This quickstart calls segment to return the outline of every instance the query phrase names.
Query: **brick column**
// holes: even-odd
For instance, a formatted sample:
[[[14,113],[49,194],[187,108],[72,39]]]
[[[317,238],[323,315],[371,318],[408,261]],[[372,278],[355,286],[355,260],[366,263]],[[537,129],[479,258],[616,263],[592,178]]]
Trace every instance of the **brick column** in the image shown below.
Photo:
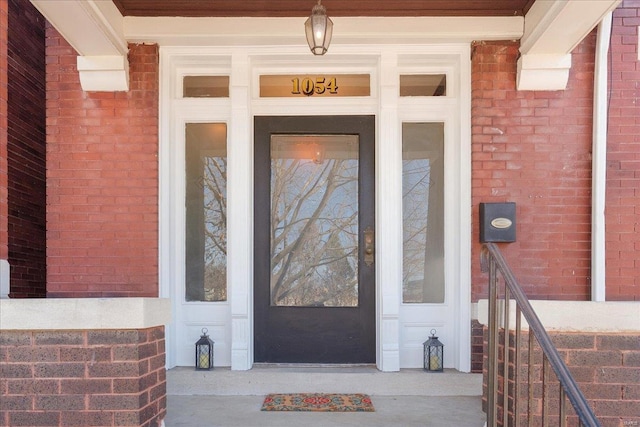
[[[0,259],[5,260],[8,258],[8,215],[7,192],[7,131],[8,121],[7,117],[8,99],[7,57],[8,1],[0,1]]]
[[[8,236],[8,259],[10,266],[11,298],[38,298],[46,296],[46,155],[45,27],[45,19],[28,0],[9,0],[8,55],[7,77],[8,81],[7,140]]]

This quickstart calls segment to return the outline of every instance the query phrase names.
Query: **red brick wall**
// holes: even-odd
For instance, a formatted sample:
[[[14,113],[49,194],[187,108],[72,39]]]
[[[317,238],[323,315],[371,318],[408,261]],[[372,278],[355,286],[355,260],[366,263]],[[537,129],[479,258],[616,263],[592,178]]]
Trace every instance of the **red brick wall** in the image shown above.
[[[8,180],[7,171],[7,117],[8,99],[7,56],[8,2],[4,1],[0,1],[0,259],[8,260],[8,207],[7,196],[8,192],[7,187]]]
[[[637,254],[640,249],[640,227],[637,222],[640,212],[640,119],[640,62],[638,58],[638,26],[640,26],[640,1],[625,0],[614,12],[610,59],[610,86],[606,203],[606,271],[607,289],[606,296],[608,300],[633,300],[640,301],[640,261]]]
[[[131,296],[158,296],[158,164],[158,47],[154,45],[130,45],[130,92],[87,93],[82,91],[76,69],[76,53],[53,28],[47,28],[47,138],[48,192],[47,196],[48,296],[64,297]]]
[[[640,426],[640,339],[637,334],[581,333],[550,332],[551,338],[583,394],[603,427]],[[534,349],[533,370],[534,374],[532,411],[535,415],[531,425],[541,425],[540,420],[541,409],[543,405],[542,394],[542,352],[536,342]],[[528,375],[528,333],[523,333],[521,338],[522,362],[520,373],[520,400],[521,425],[528,425],[526,417],[529,394],[526,382]],[[548,405],[552,420],[557,420],[558,408],[558,391],[556,376],[551,372],[549,378]],[[513,392],[515,381],[514,374],[515,370],[514,359],[515,337],[512,331],[510,337],[511,354],[510,358],[509,387]],[[501,362],[498,371],[500,385],[498,402],[499,418],[502,418],[502,392],[503,370]],[[503,351],[504,332],[502,329],[500,339],[500,355]],[[574,416],[570,416],[569,425],[578,425]],[[574,415],[570,403],[567,399],[568,414]],[[484,385],[486,389],[487,374],[485,358]],[[486,390],[484,392],[483,407],[486,412]],[[510,419],[513,420],[513,408],[510,402]],[[487,345],[485,332],[485,349]]]
[[[155,327],[141,330],[37,331],[1,331],[0,340],[0,426],[134,426],[157,427],[166,414],[166,385],[164,327]]]
[[[10,297],[44,297],[46,293],[46,212],[45,85],[45,19],[28,0],[9,0],[8,59],[7,161],[8,167],[8,244],[11,281]]]
[[[487,297],[487,278],[480,273],[480,256],[478,208],[480,202],[515,202],[517,206],[517,242],[500,245],[529,298],[583,300],[590,298],[590,212],[592,111],[595,34],[591,34],[574,50],[568,88],[564,91],[516,91],[516,62],[519,46],[518,42],[476,42],[472,48],[472,163],[473,245],[472,301]]]
[[[484,342],[483,340],[484,336],[483,325],[479,321],[475,319],[471,321],[471,372],[475,373],[479,373],[483,372],[483,360],[484,350],[483,346]]]

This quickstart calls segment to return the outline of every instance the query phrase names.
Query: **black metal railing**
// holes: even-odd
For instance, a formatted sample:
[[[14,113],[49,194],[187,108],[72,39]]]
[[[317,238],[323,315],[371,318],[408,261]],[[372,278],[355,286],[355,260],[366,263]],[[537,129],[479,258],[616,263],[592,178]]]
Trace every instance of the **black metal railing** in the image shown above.
[[[569,416],[576,417],[580,426],[595,427],[601,426],[588,403],[523,291],[498,247],[492,243],[485,243],[482,252],[482,270],[489,273],[489,292],[488,359],[486,400],[487,426],[566,426]],[[522,316],[529,327],[528,337],[526,378],[522,378],[524,371],[522,364]],[[515,326],[511,329],[511,304],[515,301]],[[536,369],[536,358],[542,356],[541,369]],[[550,377],[551,370],[555,375],[555,382]],[[502,382],[498,377],[502,368]],[[567,398],[572,408],[566,407]],[[526,406],[521,400],[527,398]],[[525,385],[527,390],[520,390]]]

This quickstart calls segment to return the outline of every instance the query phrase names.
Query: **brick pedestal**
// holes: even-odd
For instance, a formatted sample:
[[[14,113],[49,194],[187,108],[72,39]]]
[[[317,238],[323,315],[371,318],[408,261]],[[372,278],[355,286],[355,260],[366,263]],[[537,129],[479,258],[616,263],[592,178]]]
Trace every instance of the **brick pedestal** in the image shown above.
[[[592,409],[603,427],[640,426],[640,336],[636,333],[550,332],[550,336]],[[537,344],[533,347],[534,355],[532,367],[534,374],[532,409],[533,416],[533,425],[542,425],[540,415],[542,411],[542,352]],[[528,387],[526,383],[528,371],[528,334],[524,331],[521,338],[522,356],[520,376],[520,394],[517,400],[521,414],[526,414],[528,402]],[[547,391],[550,419],[557,422],[558,406],[558,387],[555,375],[551,372],[548,378],[550,387]],[[509,345],[511,354],[508,384],[512,390],[515,384],[514,373],[515,336],[511,331]],[[502,415],[503,370],[502,362],[499,362],[498,411],[500,419]],[[569,425],[577,425],[577,419],[567,399]],[[486,411],[486,393],[487,365],[485,356],[484,373],[484,392],[483,406]],[[509,401],[510,426],[513,421],[513,401]],[[522,416],[520,425],[528,425],[526,416]],[[485,327],[485,355],[487,347],[487,336]],[[500,339],[503,343],[503,329]],[[502,345],[500,351],[502,355]]]
[[[0,299],[0,426],[133,426],[156,427],[162,425],[166,410],[165,325],[171,321],[170,300],[155,298],[88,299]]]
[[[159,426],[166,413],[166,385],[164,327],[159,326],[140,330],[33,331],[0,331],[0,338],[0,426]]]

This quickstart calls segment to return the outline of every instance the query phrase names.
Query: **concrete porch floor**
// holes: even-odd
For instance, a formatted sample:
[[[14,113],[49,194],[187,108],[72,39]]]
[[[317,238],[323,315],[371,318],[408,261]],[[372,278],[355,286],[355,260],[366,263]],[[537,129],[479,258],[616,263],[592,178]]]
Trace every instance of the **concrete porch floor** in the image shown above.
[[[418,369],[389,373],[381,372],[372,366],[349,367],[285,366],[280,365],[258,366],[249,371],[233,371],[223,368],[217,368],[212,371],[196,371],[191,368],[175,368],[167,371],[167,416],[165,420],[165,427],[197,427],[230,426],[259,427],[282,426],[385,426],[482,427],[486,418],[481,408],[482,377],[478,374],[466,374],[447,369],[444,373],[428,373]],[[366,393],[371,396],[376,411],[371,413],[264,412],[260,410],[265,394],[283,392],[311,392]]]

